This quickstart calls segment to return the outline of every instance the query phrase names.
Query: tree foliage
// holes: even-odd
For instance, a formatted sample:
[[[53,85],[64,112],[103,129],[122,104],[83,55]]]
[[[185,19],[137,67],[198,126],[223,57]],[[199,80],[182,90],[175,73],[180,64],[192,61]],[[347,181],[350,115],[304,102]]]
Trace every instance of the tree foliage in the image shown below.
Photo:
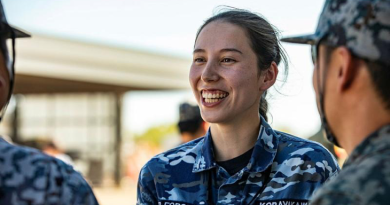
[[[165,125],[162,125],[149,128],[147,131],[142,134],[137,135],[136,134],[134,138],[137,143],[140,142],[145,142],[149,143],[153,145],[159,146],[165,139],[178,133],[177,125],[175,124],[169,124]]]

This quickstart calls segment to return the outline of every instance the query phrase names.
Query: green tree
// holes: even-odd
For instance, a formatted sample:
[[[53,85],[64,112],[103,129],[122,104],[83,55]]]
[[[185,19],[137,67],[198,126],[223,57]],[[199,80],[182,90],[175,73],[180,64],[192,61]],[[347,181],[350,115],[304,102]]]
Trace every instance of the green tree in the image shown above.
[[[166,125],[162,125],[149,128],[147,131],[142,134],[136,135],[135,135],[134,139],[136,143],[142,142],[146,142],[157,146],[161,145],[162,141],[166,139],[166,138],[174,135],[179,132],[178,131],[177,126],[176,124],[168,124]]]

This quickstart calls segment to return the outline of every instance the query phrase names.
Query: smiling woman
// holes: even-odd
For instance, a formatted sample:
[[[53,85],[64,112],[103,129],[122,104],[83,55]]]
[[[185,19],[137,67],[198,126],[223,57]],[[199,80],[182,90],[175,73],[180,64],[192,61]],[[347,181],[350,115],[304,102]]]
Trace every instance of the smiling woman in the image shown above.
[[[267,91],[276,81],[280,61],[286,61],[275,30],[264,18],[245,10],[229,9],[207,20],[199,30],[195,43],[189,79],[194,95],[198,102],[203,119],[210,123],[210,129],[204,137],[185,144],[154,157],[141,170],[138,188],[138,204],[163,204],[167,203],[192,204],[258,204],[262,202],[279,202],[301,204],[307,204],[312,193],[323,183],[337,173],[339,168],[330,153],[320,145],[272,129],[267,122],[267,105],[265,99]]]
[[[270,62],[264,72],[257,68],[257,59],[245,31],[238,26],[224,21],[213,21],[203,27],[198,35],[195,47],[192,67],[190,73],[190,81],[195,96],[202,109],[202,115],[205,120],[211,123],[223,122],[231,124],[236,124],[236,122],[247,119],[249,114],[253,116],[248,119],[257,119],[259,123],[259,118],[257,112],[261,95],[271,86],[275,83],[278,70],[275,62]],[[214,93],[219,93],[226,97],[218,99],[214,98]],[[226,107],[222,109],[214,109],[218,105]]]

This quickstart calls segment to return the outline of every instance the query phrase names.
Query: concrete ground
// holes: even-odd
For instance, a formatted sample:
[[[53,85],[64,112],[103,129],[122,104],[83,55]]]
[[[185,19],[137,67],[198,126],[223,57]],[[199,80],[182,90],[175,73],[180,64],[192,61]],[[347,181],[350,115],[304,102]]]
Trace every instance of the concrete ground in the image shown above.
[[[120,188],[112,187],[105,187],[93,188],[95,195],[98,200],[100,205],[135,205],[136,203],[136,186],[124,186]]]

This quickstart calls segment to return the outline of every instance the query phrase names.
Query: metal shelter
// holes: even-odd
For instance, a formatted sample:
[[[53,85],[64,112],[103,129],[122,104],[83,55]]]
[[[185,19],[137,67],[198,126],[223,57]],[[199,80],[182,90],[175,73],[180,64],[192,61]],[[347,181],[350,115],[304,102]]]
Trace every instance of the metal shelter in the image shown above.
[[[112,149],[115,150],[115,171],[114,176],[115,182],[118,186],[121,176],[121,153],[122,131],[121,123],[122,97],[125,92],[135,90],[162,90],[189,89],[188,76],[190,60],[171,56],[111,46],[46,36],[34,35],[29,39],[18,39],[16,46],[16,76],[14,94],[21,94],[25,96],[34,95],[41,95],[87,93],[106,93],[114,97],[114,103],[110,104],[113,113],[114,136]],[[13,120],[11,124],[11,137],[17,141],[21,134],[19,130],[22,126],[19,117],[23,111],[16,106]]]

